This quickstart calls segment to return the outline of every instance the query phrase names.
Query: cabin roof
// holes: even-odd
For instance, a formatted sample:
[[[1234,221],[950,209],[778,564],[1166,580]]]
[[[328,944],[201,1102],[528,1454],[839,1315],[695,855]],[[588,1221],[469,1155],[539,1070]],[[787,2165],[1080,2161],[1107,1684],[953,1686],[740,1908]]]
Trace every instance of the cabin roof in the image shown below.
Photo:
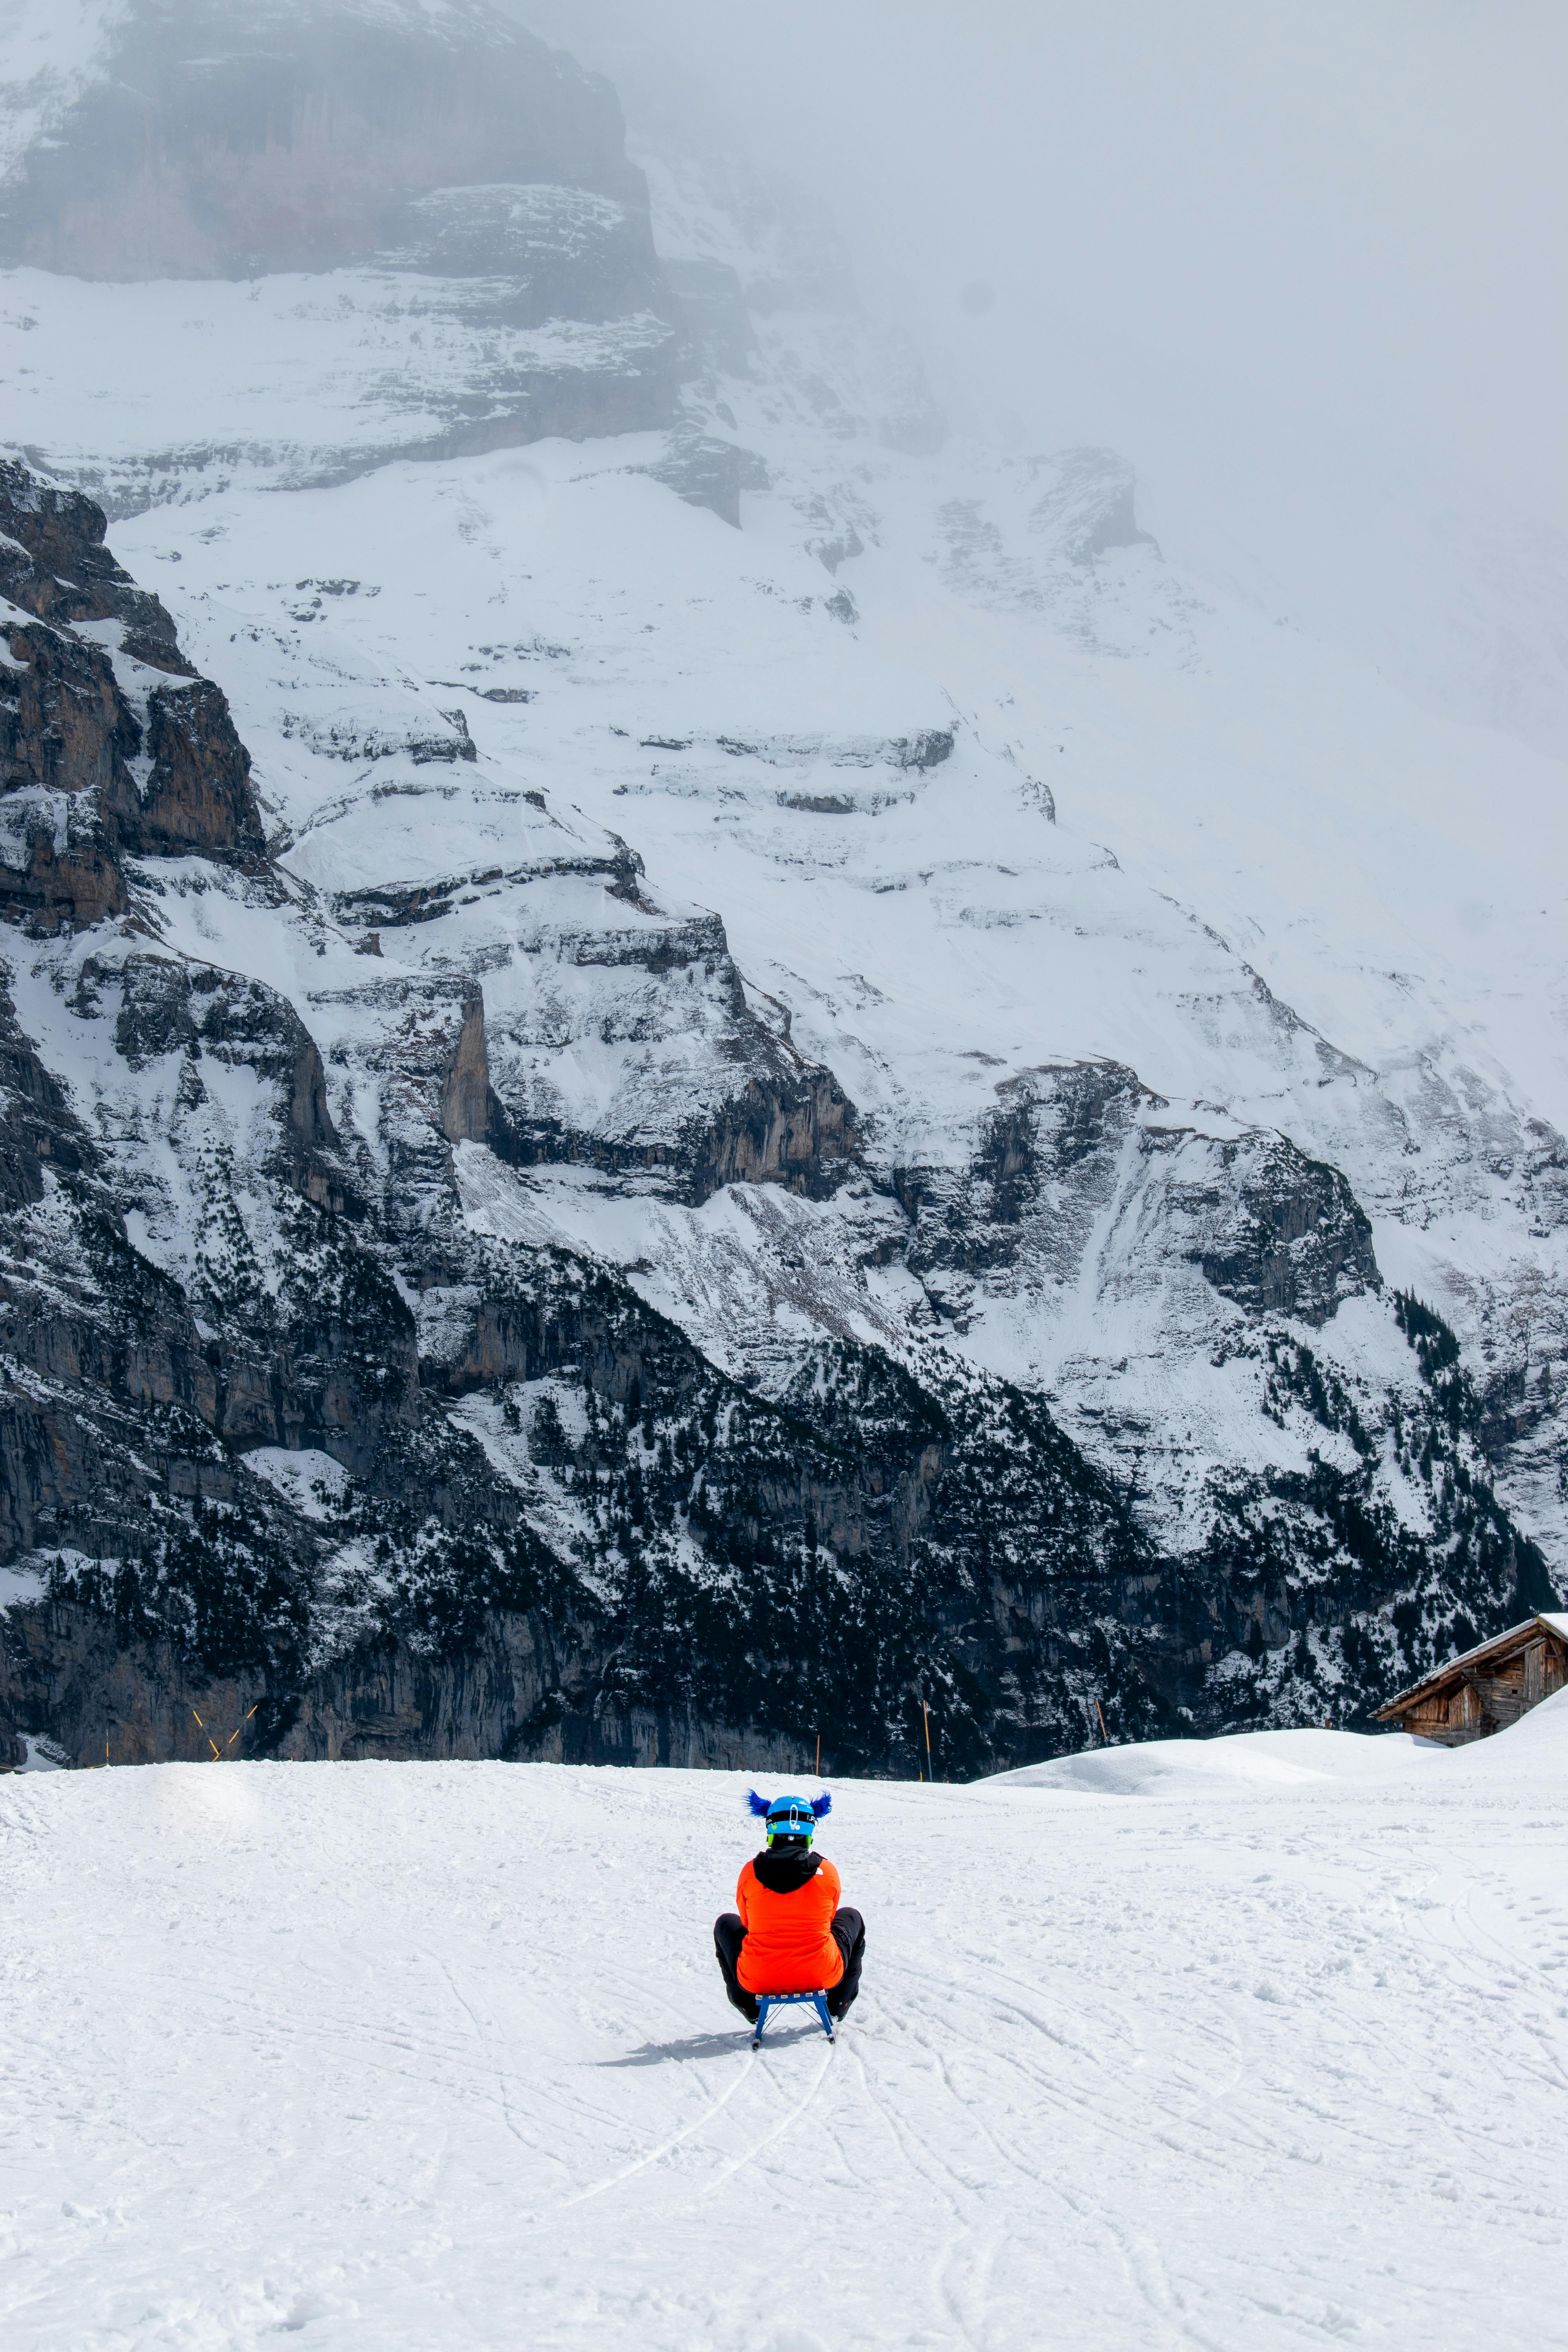
[[[1383,1720],[1404,1711],[1424,1696],[1433,1694],[1483,1661],[1504,1656],[1544,1630],[1568,1644],[1568,1612],[1542,1612],[1454,1659],[1400,1693],[1376,1712],[1375,1719]]]

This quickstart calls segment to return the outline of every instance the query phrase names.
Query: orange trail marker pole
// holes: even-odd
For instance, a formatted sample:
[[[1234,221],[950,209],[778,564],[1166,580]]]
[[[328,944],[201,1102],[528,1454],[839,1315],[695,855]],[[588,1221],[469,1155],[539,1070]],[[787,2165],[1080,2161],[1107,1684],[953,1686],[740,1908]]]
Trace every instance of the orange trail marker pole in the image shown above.
[[[927,1779],[932,1778],[931,1767],[931,1740],[929,1718],[929,1710],[922,1697],[922,1716],[924,1722],[927,1771]]]
[[[1109,1744],[1109,1739],[1102,1710],[1100,1701],[1097,1696],[1096,1704],[1103,1744]]]
[[[815,1777],[820,1778],[820,1733],[816,1735],[816,1754]]]

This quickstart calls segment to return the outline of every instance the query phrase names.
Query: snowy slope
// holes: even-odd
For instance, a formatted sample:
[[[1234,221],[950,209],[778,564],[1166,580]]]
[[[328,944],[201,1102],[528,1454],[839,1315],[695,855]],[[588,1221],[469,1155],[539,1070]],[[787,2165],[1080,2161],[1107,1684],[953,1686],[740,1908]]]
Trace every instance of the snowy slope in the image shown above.
[[[708,1937],[749,1846],[740,1777],[483,1765],[199,1769],[21,1777],[0,1784],[0,1869],[28,1928],[8,1941],[5,2124],[0,2147],[0,2331],[14,2352],[310,2345],[487,2352],[500,2342],[657,2351],[1152,2346],[1270,2352],[1335,2343],[1568,2344],[1556,2270],[1568,2212],[1556,2154],[1567,2052],[1568,1698],[1459,1753],[1311,1731],[1098,1752],[967,1789],[844,1783],[824,1843],[869,1922],[865,1991],[835,2049],[787,2024],[758,2057],[723,2001]]]

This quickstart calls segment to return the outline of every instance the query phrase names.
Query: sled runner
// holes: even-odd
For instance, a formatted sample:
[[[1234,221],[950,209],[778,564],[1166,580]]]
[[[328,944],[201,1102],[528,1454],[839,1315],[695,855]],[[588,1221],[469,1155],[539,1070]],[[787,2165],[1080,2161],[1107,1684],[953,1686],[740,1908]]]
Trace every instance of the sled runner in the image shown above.
[[[757,1995],[759,2011],[752,2044],[753,2051],[760,2047],[771,2011],[779,2006],[806,2004],[813,2006],[829,2042],[834,2042],[835,2035],[825,1990],[797,1991]]]

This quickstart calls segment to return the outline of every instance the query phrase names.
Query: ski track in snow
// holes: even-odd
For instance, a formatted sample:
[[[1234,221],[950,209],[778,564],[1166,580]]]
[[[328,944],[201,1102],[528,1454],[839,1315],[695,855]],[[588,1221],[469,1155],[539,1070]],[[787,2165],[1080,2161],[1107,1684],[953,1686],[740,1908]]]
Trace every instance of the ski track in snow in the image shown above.
[[[1568,2346],[1557,2266],[1568,2210],[1559,2156],[1568,2050],[1568,1696],[1490,1743],[1454,1754],[1335,1733],[1288,1732],[1078,1759],[968,1789],[841,1782],[826,1843],[869,1922],[866,1992],[835,2046],[785,2025],[758,2056],[721,1994],[709,1933],[749,1846],[740,1777],[494,1764],[185,1767],[19,1777],[0,1788],[0,1883],[26,1933],[7,1939],[0,2166],[0,2336],[10,2352],[227,2352],[291,2336],[327,2347],[624,2347],[830,2352],[847,2347],[1188,2347],[1231,2352],[1347,2343]]]

